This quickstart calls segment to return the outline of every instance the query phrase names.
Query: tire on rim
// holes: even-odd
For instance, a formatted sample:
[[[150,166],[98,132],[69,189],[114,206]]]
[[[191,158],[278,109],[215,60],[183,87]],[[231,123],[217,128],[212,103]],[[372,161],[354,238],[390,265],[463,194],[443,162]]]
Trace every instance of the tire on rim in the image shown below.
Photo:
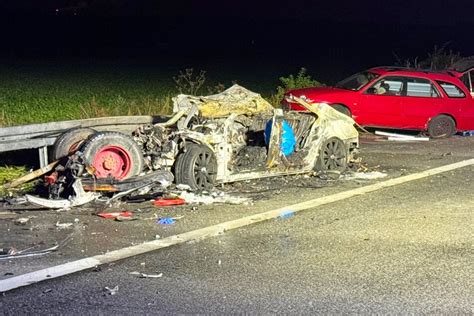
[[[86,166],[93,166],[96,178],[105,178],[110,176],[116,179],[122,180],[139,175],[142,171],[144,163],[143,157],[139,146],[132,138],[124,134],[117,132],[101,132],[94,135],[83,145],[82,150]]]
[[[335,104],[331,106],[339,112],[346,115],[350,117],[352,117],[352,116],[351,112],[349,108],[341,104]]]
[[[347,166],[348,155],[348,151],[347,147],[342,140],[336,137],[332,137],[325,141],[322,146],[315,167],[316,171],[335,171],[342,172],[346,170]]]
[[[456,125],[454,120],[450,116],[444,115],[438,115],[430,120],[428,124],[428,135],[433,138],[445,138],[450,137],[455,134],[456,130]]]
[[[91,128],[75,128],[69,130],[58,137],[55,142],[53,146],[52,156],[53,160],[57,160],[61,158],[69,155],[73,153],[78,150],[83,143],[92,135],[97,132]]]
[[[175,175],[176,183],[188,185],[193,190],[209,190],[213,188],[215,183],[217,172],[217,161],[213,152],[207,147],[203,145],[188,143],[185,152],[182,153],[177,157],[175,165]]]

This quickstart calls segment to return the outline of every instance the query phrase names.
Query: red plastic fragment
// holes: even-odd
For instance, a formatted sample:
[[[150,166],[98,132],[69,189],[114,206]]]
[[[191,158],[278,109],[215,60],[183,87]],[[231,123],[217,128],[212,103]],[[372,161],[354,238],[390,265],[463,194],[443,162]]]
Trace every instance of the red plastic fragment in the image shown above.
[[[181,198],[160,198],[154,200],[153,203],[156,206],[168,206],[177,205],[181,205],[185,204],[185,200]]]
[[[56,182],[58,178],[58,172],[54,171],[54,172],[49,175],[48,175],[44,177],[44,181],[48,184],[51,185],[55,183],[56,183]]]
[[[114,219],[118,217],[118,216],[125,217],[130,217],[134,214],[132,212],[126,211],[120,211],[122,212],[117,212],[99,213],[97,214],[98,216],[109,219]]]

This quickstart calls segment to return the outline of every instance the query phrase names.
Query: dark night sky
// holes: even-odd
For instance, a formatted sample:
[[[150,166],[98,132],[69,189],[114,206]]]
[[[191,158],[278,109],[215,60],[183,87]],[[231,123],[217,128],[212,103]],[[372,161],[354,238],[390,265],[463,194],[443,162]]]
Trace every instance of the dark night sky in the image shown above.
[[[474,30],[474,0],[443,1],[439,0],[339,1],[296,0],[267,2],[242,0],[238,1],[195,0],[181,1],[121,0],[81,0],[77,1],[43,0],[0,0],[0,59],[50,58],[55,59],[80,58],[124,58],[225,59],[274,60],[276,64],[291,63],[323,65],[329,61],[342,67],[356,70],[368,66],[393,63],[395,53],[403,58],[425,56],[436,46],[449,42],[449,47],[463,55],[474,55],[474,47],[471,43]]]
[[[1,0],[0,7],[3,12],[22,14],[55,14],[56,9],[75,10],[81,15],[138,16],[149,15],[165,17],[176,16],[201,16],[208,17],[223,16],[241,18],[256,18],[261,17],[281,19],[293,18],[323,20],[376,22],[438,24],[450,24],[473,21],[474,1],[468,0],[447,1],[443,0],[426,0],[408,1],[404,0],[378,1],[361,0],[357,1],[319,1],[315,0],[265,1],[254,1],[242,0],[238,1],[194,0],[183,1],[133,0]]]

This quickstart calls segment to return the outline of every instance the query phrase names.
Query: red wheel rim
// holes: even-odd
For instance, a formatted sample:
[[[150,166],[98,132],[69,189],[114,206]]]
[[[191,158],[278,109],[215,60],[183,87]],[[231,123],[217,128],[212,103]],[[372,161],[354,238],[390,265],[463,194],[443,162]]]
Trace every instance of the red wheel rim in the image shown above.
[[[126,177],[129,173],[131,168],[131,160],[130,156],[126,150],[121,147],[117,146],[110,145],[104,147],[98,151],[93,160],[92,165],[95,169],[95,175],[99,178],[104,178],[109,176],[109,175],[117,179],[122,179]]]

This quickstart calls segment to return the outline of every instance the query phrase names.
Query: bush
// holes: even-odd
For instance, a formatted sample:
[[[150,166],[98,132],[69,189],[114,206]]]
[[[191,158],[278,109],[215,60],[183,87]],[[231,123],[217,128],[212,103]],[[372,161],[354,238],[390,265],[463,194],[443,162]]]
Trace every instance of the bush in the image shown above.
[[[435,44],[433,51],[428,54],[426,58],[421,60],[417,57],[413,59],[406,59],[402,61],[395,53],[394,55],[396,59],[396,65],[409,68],[418,68],[434,70],[442,70],[450,68],[455,62],[459,61],[462,57],[459,52],[453,52],[453,50],[448,48],[449,43],[444,43],[440,48]]]
[[[323,86],[323,84],[311,78],[311,76],[307,74],[305,68],[301,68],[296,76],[291,74],[287,77],[280,77],[279,79],[281,84],[277,88],[276,94],[272,95],[269,99],[270,103],[275,106],[279,105],[285,93],[289,90],[302,88]]]
[[[197,95],[198,92],[204,84],[206,80],[206,72],[202,70],[197,74],[194,74],[194,68],[188,68],[183,71],[180,71],[178,75],[174,76],[173,79],[175,83],[176,89],[182,94]]]

